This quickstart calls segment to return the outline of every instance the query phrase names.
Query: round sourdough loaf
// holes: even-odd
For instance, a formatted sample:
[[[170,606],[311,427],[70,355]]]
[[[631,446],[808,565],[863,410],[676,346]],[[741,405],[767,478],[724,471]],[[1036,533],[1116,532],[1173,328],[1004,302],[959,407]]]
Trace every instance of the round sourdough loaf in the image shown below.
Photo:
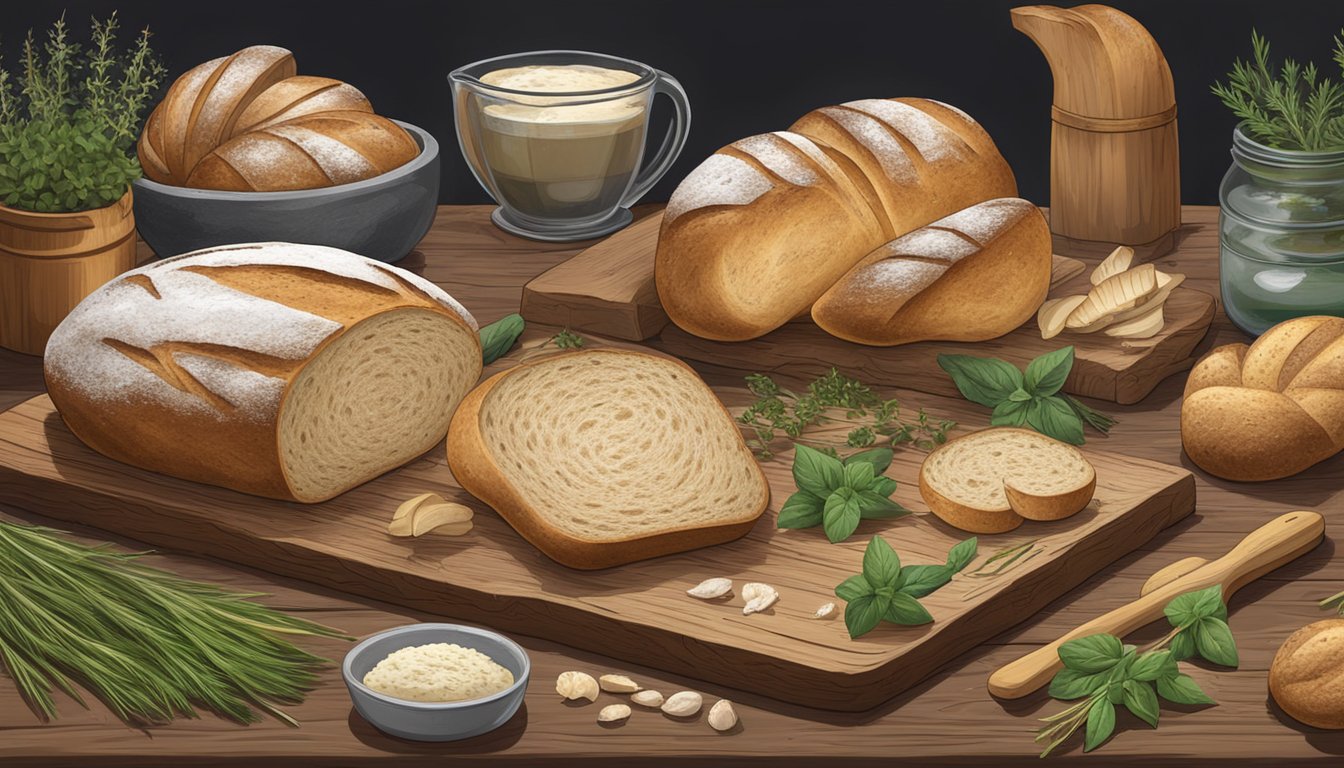
[[[1315,622],[1298,630],[1285,641],[1274,657],[1268,678],[1271,695],[1283,710],[1294,719],[1311,726],[1327,729],[1344,729],[1344,619],[1334,618]]]
[[[1216,476],[1235,481],[1263,481],[1291,476],[1344,450],[1344,318],[1312,316],[1288,320],[1271,328],[1251,345],[1235,344],[1217,347],[1197,363],[1187,381],[1181,412],[1181,439],[1186,453],[1199,467]]]
[[[49,395],[72,432],[93,449],[119,461],[156,472],[272,498],[308,502],[326,500],[423,454],[443,438],[454,409],[481,374],[482,362],[476,324],[470,314],[438,287],[411,273],[330,247],[260,242],[202,250],[132,270],[94,292],[55,329],[46,348],[45,373]]]
[[[1017,195],[1013,174],[986,132],[961,110],[926,98],[864,99],[817,110],[801,118],[788,131],[751,137],[724,147],[691,172],[671,196],[661,228],[655,264],[655,282],[663,308],[678,326],[695,335],[716,340],[743,340],[761,336],[803,313],[863,257],[885,242],[981,201]]]

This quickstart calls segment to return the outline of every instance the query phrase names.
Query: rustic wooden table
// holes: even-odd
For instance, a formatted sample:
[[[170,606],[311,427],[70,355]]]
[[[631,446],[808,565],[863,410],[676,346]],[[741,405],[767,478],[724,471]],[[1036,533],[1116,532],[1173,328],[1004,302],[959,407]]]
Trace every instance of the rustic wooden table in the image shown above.
[[[96,701],[88,711],[60,696],[60,720],[43,726],[7,684],[0,684],[0,762],[7,766],[201,766],[239,763],[349,766],[455,762],[540,766],[659,765],[705,760],[714,766],[751,765],[1026,765],[1037,760],[1032,738],[1037,718],[1060,709],[1042,693],[1014,702],[997,702],[985,690],[990,671],[1098,614],[1132,600],[1149,574],[1183,556],[1220,556],[1244,535],[1283,511],[1309,507],[1327,515],[1327,541],[1306,556],[1243,589],[1232,601],[1230,620],[1243,661],[1236,672],[1195,668],[1191,674],[1220,704],[1202,708],[1164,708],[1158,732],[1122,713],[1115,738],[1086,758],[1076,742],[1050,759],[1057,763],[1160,766],[1344,764],[1344,735],[1304,727],[1284,717],[1267,695],[1266,673],[1277,646],[1295,629],[1324,616],[1315,602],[1344,588],[1344,560],[1335,561],[1331,532],[1344,524],[1344,460],[1335,459],[1288,480],[1247,486],[1221,481],[1198,472],[1198,511],[1021,624],[966,655],[876,711],[859,714],[826,713],[733,692],[731,682],[682,679],[535,639],[519,637],[534,659],[533,680],[523,710],[500,731],[450,745],[415,744],[381,735],[354,713],[337,670],[330,670],[303,704],[288,710],[304,724],[296,730],[271,721],[244,728],[207,716],[145,731],[125,727]],[[490,226],[486,207],[444,207],[420,250],[401,263],[458,295],[484,323],[516,310],[523,282],[574,253],[577,249],[518,240]],[[665,692],[689,688],[735,699],[744,727],[727,735],[654,716],[637,717],[615,729],[596,726],[594,708],[563,705],[551,688],[557,673],[573,668],[626,673]],[[269,594],[267,603],[361,635],[399,624],[437,618],[345,596],[333,588],[282,579],[222,563],[165,553],[151,560],[190,577]],[[1178,418],[1184,376],[1172,376],[1141,404],[1125,407],[1094,403],[1121,419],[1110,437],[1093,441],[1109,450],[1190,467],[1180,450]],[[1161,266],[1186,273],[1192,286],[1217,294],[1216,208],[1186,207],[1179,251]],[[43,391],[39,359],[0,351],[0,411]],[[911,396],[919,405],[972,426],[985,425],[988,415],[962,402],[928,395]],[[1210,337],[1215,344],[1243,338],[1220,313]],[[309,644],[317,651],[338,659],[347,645],[326,640]],[[4,517],[40,523],[49,522],[14,510],[0,510]],[[720,372],[703,371],[720,385],[734,383]],[[108,535],[85,529],[79,534],[105,540]]]

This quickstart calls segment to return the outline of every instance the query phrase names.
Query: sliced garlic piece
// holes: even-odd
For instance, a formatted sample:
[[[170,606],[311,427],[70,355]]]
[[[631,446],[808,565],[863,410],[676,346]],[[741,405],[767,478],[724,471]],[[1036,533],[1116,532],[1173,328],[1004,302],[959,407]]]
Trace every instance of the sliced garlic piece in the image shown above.
[[[820,606],[814,613],[812,618],[817,619],[827,619],[833,617],[836,613],[836,606],[834,602],[827,602]]]
[[[1172,292],[1184,282],[1186,275],[1157,272],[1157,290],[1134,308],[1117,313],[1112,319],[1112,323],[1125,322],[1149,311],[1155,306],[1163,304],[1170,296]]]
[[[732,590],[732,581],[727,578],[712,578],[704,581],[686,592],[689,596],[704,599],[714,599],[730,594]]]
[[[630,696],[630,701],[635,704],[646,707],[655,708],[661,707],[664,702],[664,697],[659,691],[653,690],[641,690],[634,693]]]
[[[1147,311],[1131,319],[1121,322],[1117,322],[1105,328],[1103,332],[1108,336],[1132,339],[1145,339],[1150,338],[1160,333],[1165,324],[1164,313],[1164,302],[1159,302]]]
[[[742,596],[746,603],[742,612],[744,616],[761,612],[767,609],[777,601],[779,597],[778,592],[768,584],[752,582],[745,584],[742,588]]]
[[[425,493],[414,497],[406,501],[399,505],[393,516],[393,521],[402,519],[410,515],[419,507],[434,504],[440,504],[446,502],[438,493]]]
[[[1135,255],[1134,249],[1122,245],[1114,249],[1094,270],[1089,278],[1092,285],[1096,286],[1108,278],[1121,273],[1130,269]]]
[[[603,707],[600,711],[597,718],[599,723],[622,721],[630,717],[632,710],[628,705],[622,704],[614,704]]]
[[[692,691],[682,691],[672,695],[663,703],[661,710],[666,714],[677,717],[687,717],[692,716],[699,712],[703,701],[700,694]]]
[[[565,671],[558,676],[556,684],[556,692],[567,700],[586,699],[590,701],[595,701],[599,694],[599,686],[597,680],[587,673],[576,671]]]
[[[412,535],[417,537],[431,532],[438,534],[453,535],[461,535],[471,530],[472,526],[473,511],[464,505],[449,502],[428,506],[422,506],[412,514]]]
[[[738,717],[730,701],[722,698],[710,708],[707,718],[708,723],[714,730],[722,732],[730,730],[738,724]]]
[[[632,693],[641,690],[640,686],[627,676],[621,675],[610,674],[606,675],[602,675],[599,679],[600,690],[612,693]]]
[[[1037,320],[1043,339],[1049,339],[1055,337],[1065,329],[1066,323],[1071,313],[1088,298],[1086,294],[1080,294],[1046,301],[1038,311]]]
[[[1108,278],[1089,292],[1085,301],[1071,314],[1066,322],[1066,327],[1070,329],[1083,329],[1107,319],[1120,311],[1131,308],[1158,288],[1156,270],[1152,264],[1146,264]]]

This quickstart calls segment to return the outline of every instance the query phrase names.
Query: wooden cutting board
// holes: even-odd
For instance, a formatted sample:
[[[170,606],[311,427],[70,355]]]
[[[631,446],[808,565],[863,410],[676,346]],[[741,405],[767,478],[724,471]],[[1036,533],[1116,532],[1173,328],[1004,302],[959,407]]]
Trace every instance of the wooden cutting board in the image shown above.
[[[1215,314],[1215,298],[1198,290],[1178,287],[1165,305],[1166,327],[1153,339],[1124,341],[1100,334],[1067,333],[1048,341],[1041,339],[1034,320],[998,339],[980,343],[928,342],[884,348],[859,345],[830,336],[804,317],[758,339],[732,343],[700,339],[672,325],[659,305],[653,281],[653,263],[661,214],[651,215],[532,280],[524,289],[521,314],[529,321],[632,340],[647,340],[648,345],[680,358],[748,373],[787,370],[798,375],[818,376],[833,366],[871,386],[899,386],[937,394],[958,395],[951,381],[936,366],[937,355],[947,353],[999,357],[1021,367],[1040,354],[1071,344],[1076,347],[1074,368],[1064,388],[1067,393],[1126,404],[1138,402],[1168,376],[1190,368]],[[1086,293],[1090,286],[1083,261],[1055,256],[1051,296]]]
[[[0,503],[60,520],[94,526],[158,546],[190,551],[511,633],[531,635],[805,706],[848,711],[867,710],[905,690],[973,647],[1018,623],[1194,509],[1194,478],[1184,469],[1088,450],[1099,477],[1094,504],[1066,522],[1025,524],[1012,534],[981,537],[978,564],[1003,547],[1038,538],[1039,554],[996,578],[962,576],[923,600],[936,622],[922,627],[883,626],[858,640],[849,639],[842,619],[814,620],[811,614],[833,597],[833,587],[858,570],[869,537],[883,534],[907,564],[942,562],[949,547],[967,536],[927,514],[864,523],[850,541],[831,546],[820,530],[780,531],[773,526],[776,511],[792,491],[789,455],[764,463],[772,488],[772,506],[748,536],[736,542],[598,572],[577,572],[551,562],[520,538],[498,516],[456,487],[440,447],[410,464],[324,504],[304,505],[266,500],[134,469],[97,455],[71,435],[44,394],[0,415]],[[477,511],[475,528],[464,537],[391,538],[385,529],[397,504],[427,490],[470,505]],[[701,602],[684,591],[707,577],[770,583],[782,594],[775,607],[762,615],[742,616],[740,596],[724,602]],[[922,452],[903,448],[888,473],[901,484],[893,498],[910,508],[924,512],[915,481]],[[740,407],[741,389],[720,392]],[[973,420],[970,409],[941,415]]]

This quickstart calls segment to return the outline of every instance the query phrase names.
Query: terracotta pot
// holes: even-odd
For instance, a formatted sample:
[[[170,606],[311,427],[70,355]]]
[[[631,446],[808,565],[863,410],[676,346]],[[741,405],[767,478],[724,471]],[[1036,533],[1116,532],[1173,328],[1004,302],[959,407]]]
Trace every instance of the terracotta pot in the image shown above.
[[[130,190],[117,202],[99,209],[70,213],[38,213],[0,206],[0,347],[40,356],[52,331],[80,301],[109,280],[135,266],[137,245],[132,207],[132,194]]]

